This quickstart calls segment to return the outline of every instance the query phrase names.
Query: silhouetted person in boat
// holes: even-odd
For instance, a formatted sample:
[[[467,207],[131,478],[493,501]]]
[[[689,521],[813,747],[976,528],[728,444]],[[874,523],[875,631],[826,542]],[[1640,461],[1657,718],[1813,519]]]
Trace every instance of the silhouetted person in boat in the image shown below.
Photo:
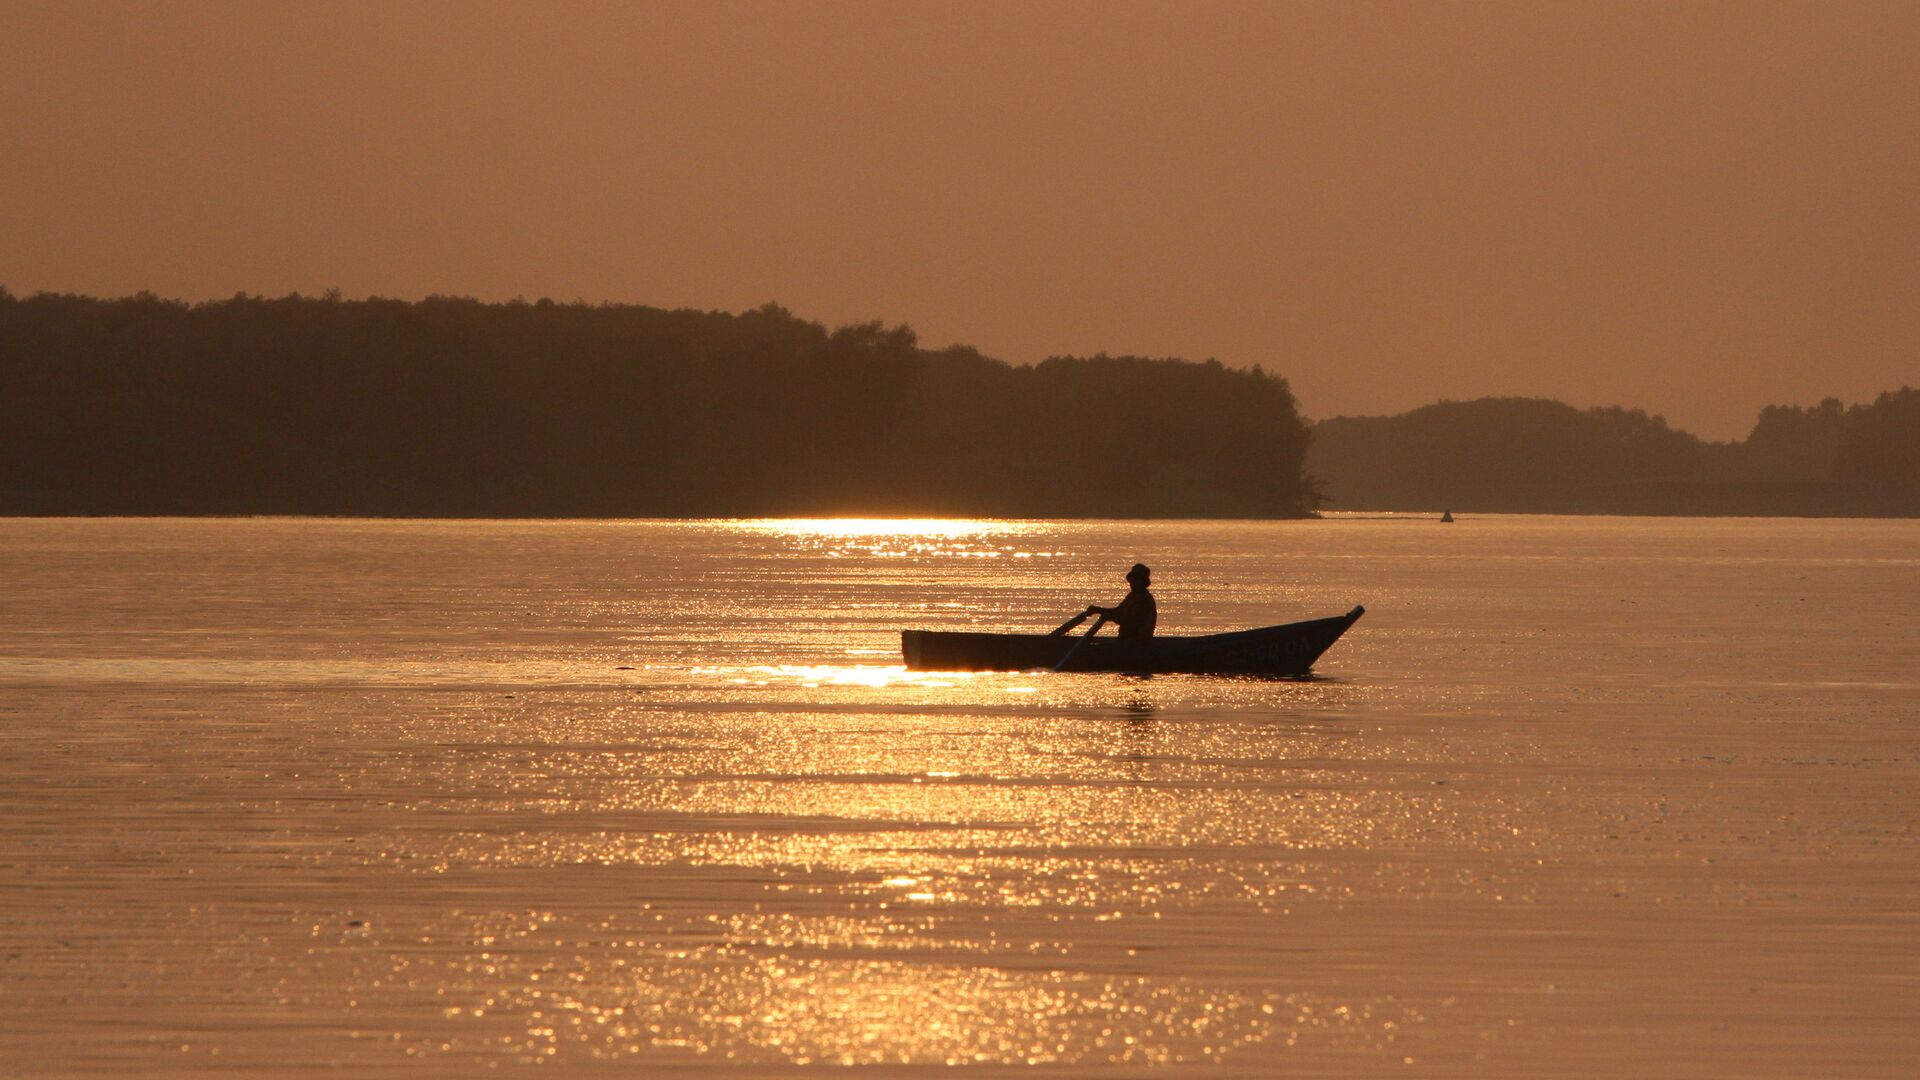
[[[1124,576],[1132,588],[1120,604],[1110,608],[1090,605],[1087,613],[1104,617],[1118,627],[1118,637],[1124,640],[1146,640],[1152,637],[1157,619],[1156,603],[1149,590],[1150,570],[1143,564],[1135,564]]]

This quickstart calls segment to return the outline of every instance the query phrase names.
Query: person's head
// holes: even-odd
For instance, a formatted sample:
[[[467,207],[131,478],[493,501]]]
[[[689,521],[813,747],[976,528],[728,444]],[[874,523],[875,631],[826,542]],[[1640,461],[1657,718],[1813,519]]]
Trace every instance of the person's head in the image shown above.
[[[1135,563],[1125,575],[1125,579],[1132,587],[1144,589],[1150,585],[1150,570],[1145,564]]]

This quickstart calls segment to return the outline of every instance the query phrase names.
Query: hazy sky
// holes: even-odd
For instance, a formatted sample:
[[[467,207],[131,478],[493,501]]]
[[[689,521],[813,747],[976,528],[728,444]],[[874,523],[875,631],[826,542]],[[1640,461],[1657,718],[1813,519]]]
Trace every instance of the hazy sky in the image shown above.
[[[910,322],[930,346],[964,341],[1010,361],[1107,351],[1259,363],[1290,377],[1309,416],[1396,411],[1443,397],[1521,394],[1644,407],[1713,438],[1744,435],[1758,407],[1920,384],[1920,3],[923,4],[33,3],[0,0],[0,284],[12,290],[217,297],[240,291],[586,299],[735,310],[775,299],[809,319]]]

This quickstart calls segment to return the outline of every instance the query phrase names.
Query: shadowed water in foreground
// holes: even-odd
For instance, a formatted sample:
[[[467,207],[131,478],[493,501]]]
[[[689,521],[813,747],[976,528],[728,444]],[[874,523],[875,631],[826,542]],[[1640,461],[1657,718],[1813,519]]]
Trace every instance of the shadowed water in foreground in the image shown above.
[[[1920,523],[1463,517],[1459,523],[1336,519],[1296,523],[0,521],[8,585],[0,613],[0,1074],[46,1074],[522,1068],[743,1072],[807,1062],[1055,1064],[1078,1076],[1182,1062],[1289,1075],[1898,1075],[1919,1049],[1918,811]],[[1162,633],[1197,633],[1369,609],[1308,680],[905,672],[897,650],[902,627],[1037,631],[1124,590],[1118,576],[1136,557],[1154,564]]]

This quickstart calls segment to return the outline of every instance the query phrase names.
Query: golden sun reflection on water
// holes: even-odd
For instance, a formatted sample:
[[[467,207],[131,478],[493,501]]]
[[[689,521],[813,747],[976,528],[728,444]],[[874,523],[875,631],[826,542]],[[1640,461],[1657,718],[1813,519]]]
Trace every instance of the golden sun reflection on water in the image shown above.
[[[896,686],[913,686],[937,688],[948,688],[973,679],[979,672],[938,672],[909,670],[903,665],[880,666],[874,665],[823,665],[762,665],[747,669],[753,677],[770,682],[792,683],[807,688],[817,688],[825,686],[853,686],[880,689]],[[735,682],[749,681],[747,676],[736,676]]]
[[[485,947],[463,959],[424,957],[395,973],[396,981],[435,991],[457,1031],[440,1049],[489,1058],[502,1053],[527,1064],[560,1057],[661,1060],[662,1050],[744,1064],[990,1064],[1106,1066],[1219,1062],[1254,1044],[1271,1041],[1292,1045],[1305,1035],[1374,1042],[1377,1028],[1420,1022],[1420,1013],[1387,1001],[1329,1001],[1319,995],[1207,984],[1188,978],[1127,971],[1070,971],[1047,965],[962,963],[805,950],[810,934],[796,939],[775,919],[759,916],[675,926],[676,915],[655,911],[646,926],[626,919],[576,923],[541,911],[510,918],[455,916],[432,929],[427,936],[472,939]],[[910,936],[939,935],[935,923],[912,926]]]
[[[1336,881],[1317,860],[1370,842],[1373,822],[1424,821],[1460,831],[1427,789],[1365,798],[1327,789],[1324,769],[1291,769],[1284,785],[1223,759],[1246,748],[1211,727],[1140,725],[1103,706],[1070,721],[994,695],[1038,682],[1033,675],[914,673],[895,666],[789,664],[712,670],[709,678],[764,681],[737,713],[658,707],[637,716],[587,708],[547,729],[505,725],[513,740],[437,761],[459,805],[414,801],[405,827],[361,834],[349,855],[369,870],[442,876],[457,891],[473,880],[527,880],[560,916],[446,931],[479,946],[469,958],[435,970],[414,960],[405,973],[445,1007],[451,1052],[516,1061],[699,1059],[737,1064],[1050,1064],[1090,1068],[1211,1063],[1308,1044],[1381,1052],[1430,1005],[1374,994],[1323,995],[1272,977],[1269,958],[1249,959],[1222,943],[1207,913],[1225,907],[1270,920],[1339,902],[1357,888],[1474,891],[1368,864],[1358,880]],[[915,705],[943,693],[965,694],[967,715]],[[612,889],[627,911],[593,920]],[[1224,760],[1195,766],[1167,756],[1175,750]],[[783,704],[785,688],[815,686],[800,705]]]
[[[757,665],[732,669],[696,668],[689,670],[693,676],[717,676],[727,685],[760,689],[877,691],[902,690],[959,691],[996,694],[1038,694],[1034,672],[923,671],[907,669],[904,665],[881,665],[791,664],[787,665]],[[856,700],[873,701],[871,697],[859,696]]]
[[[842,518],[731,519],[720,522],[724,526],[742,531],[768,533],[799,537],[863,537],[954,538],[1031,532],[1039,527],[1036,523],[1001,519],[868,518],[849,517]]]
[[[1018,559],[1051,558],[1064,554],[1058,551],[1029,549],[1030,545],[1010,541],[1042,534],[1046,523],[1006,519],[876,518],[733,519],[701,523],[699,527],[745,536],[784,540],[797,550],[818,552],[834,558],[851,557],[899,559],[925,557],[978,559]]]

